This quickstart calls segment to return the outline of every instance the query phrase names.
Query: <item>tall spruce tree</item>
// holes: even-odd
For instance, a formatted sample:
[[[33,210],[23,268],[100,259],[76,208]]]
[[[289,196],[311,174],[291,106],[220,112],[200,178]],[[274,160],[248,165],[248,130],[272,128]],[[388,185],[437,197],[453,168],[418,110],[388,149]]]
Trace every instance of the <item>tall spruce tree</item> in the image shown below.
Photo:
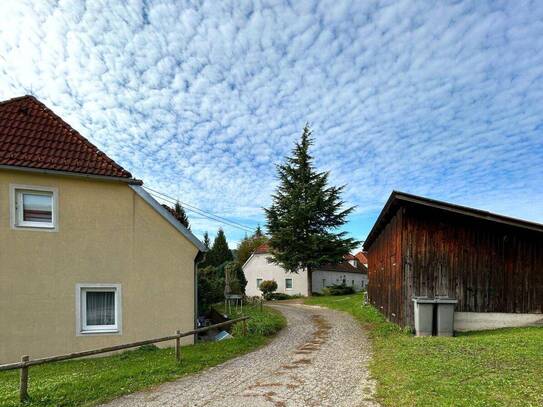
[[[233,256],[231,250],[229,249],[225,234],[222,228],[220,228],[214,240],[211,250],[207,253],[206,258],[206,265],[209,265],[217,267],[228,261],[233,261]]]
[[[306,124],[300,141],[296,143],[291,157],[286,157],[286,163],[276,166],[280,183],[274,195],[271,207],[265,210],[267,219],[266,226],[270,236],[269,245],[272,256],[272,262],[279,264],[288,272],[297,273],[301,270],[307,270],[308,294],[311,295],[312,279],[312,271],[323,264],[340,262],[343,256],[355,248],[360,243],[347,236],[346,232],[338,232],[338,228],[345,224],[347,216],[353,211],[354,207],[343,208],[345,203],[341,198],[344,187],[328,186],[328,172],[317,172],[314,167],[312,157],[308,151],[313,142],[310,128]]]

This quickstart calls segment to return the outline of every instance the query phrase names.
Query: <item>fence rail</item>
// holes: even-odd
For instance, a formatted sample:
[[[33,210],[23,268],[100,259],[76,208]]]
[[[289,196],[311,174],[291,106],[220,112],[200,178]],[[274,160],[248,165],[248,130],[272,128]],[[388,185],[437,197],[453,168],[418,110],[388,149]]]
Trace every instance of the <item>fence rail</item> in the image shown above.
[[[205,332],[210,330],[235,324],[239,322],[243,322],[243,335],[247,335],[247,321],[250,317],[246,316],[185,332],[176,331],[173,335],[113,346],[49,357],[35,359],[31,360],[28,355],[23,355],[20,362],[6,364],[0,365],[0,371],[15,370],[20,368],[20,400],[24,401],[28,399],[28,368],[32,366],[90,356],[117,351],[141,346],[175,340],[175,354],[178,361],[181,359],[180,346],[180,338]]]

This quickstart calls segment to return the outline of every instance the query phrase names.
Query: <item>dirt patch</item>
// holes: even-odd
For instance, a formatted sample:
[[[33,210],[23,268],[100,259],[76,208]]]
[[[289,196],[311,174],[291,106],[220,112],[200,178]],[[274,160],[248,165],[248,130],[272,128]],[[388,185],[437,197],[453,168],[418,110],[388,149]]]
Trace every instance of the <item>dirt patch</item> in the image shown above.
[[[331,326],[321,315],[312,315],[311,318],[314,326],[317,328],[313,335],[312,339],[308,341],[298,348],[297,353],[308,355],[312,353],[321,349],[322,345],[326,343],[329,338]]]

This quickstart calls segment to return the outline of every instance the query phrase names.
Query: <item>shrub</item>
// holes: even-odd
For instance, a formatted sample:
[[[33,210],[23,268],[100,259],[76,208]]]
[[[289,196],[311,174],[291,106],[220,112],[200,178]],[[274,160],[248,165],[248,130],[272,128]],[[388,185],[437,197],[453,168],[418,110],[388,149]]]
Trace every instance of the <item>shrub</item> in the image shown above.
[[[270,336],[276,333],[286,326],[286,320],[280,312],[264,306],[260,312],[260,306],[252,307],[243,307],[243,314],[251,317],[247,323],[247,331],[249,335],[255,335]],[[241,336],[243,331],[241,322],[233,326],[232,333],[235,336]],[[241,316],[241,312],[239,315],[234,314],[229,317],[235,318]]]
[[[291,298],[289,295],[282,293],[273,293],[271,294],[270,295],[270,300],[285,300]]]
[[[202,315],[210,309],[211,305],[220,302],[224,301],[224,268],[209,266],[198,271],[198,310],[200,315]]]
[[[322,290],[324,295],[334,295],[332,296],[343,295],[351,294],[355,293],[353,287],[345,285],[344,283],[340,284],[336,284],[326,287]]]
[[[301,298],[301,295],[297,294],[293,295],[289,295],[284,293],[272,293],[270,296],[270,300],[286,300],[290,299]]]
[[[262,281],[259,287],[260,291],[263,293],[263,297],[267,300],[271,300],[271,294],[275,291],[276,291],[278,287],[276,282],[273,280],[266,280]]]

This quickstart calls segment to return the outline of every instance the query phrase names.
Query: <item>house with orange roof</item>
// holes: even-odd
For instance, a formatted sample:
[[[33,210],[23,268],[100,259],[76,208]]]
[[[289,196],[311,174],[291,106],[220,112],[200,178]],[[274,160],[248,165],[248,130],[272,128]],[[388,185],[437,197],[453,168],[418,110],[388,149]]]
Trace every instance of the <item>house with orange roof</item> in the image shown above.
[[[368,260],[366,255],[367,254],[362,251],[359,251],[358,253],[353,256],[362,264],[367,268],[368,264]]]
[[[23,354],[35,358],[80,351],[169,335],[178,330],[186,331],[194,328],[196,313],[196,265],[205,250],[204,245],[145,190],[143,184],[34,97],[26,96],[0,102],[0,344],[0,364],[18,361]],[[185,338],[187,344],[193,338]]]
[[[261,282],[265,280],[273,280],[277,282],[278,287],[276,292],[291,295],[300,295],[305,296],[309,295],[306,271],[301,269],[298,273],[290,273],[279,265],[269,261],[271,256],[268,245],[264,244],[257,248],[243,266],[244,275],[247,281],[246,296],[258,296],[262,294],[259,288]],[[312,292],[321,293],[324,288],[337,284],[352,286],[355,291],[360,291],[366,288],[368,281],[367,269],[354,255],[346,254],[342,262],[335,264],[325,264],[313,271],[312,286]]]

